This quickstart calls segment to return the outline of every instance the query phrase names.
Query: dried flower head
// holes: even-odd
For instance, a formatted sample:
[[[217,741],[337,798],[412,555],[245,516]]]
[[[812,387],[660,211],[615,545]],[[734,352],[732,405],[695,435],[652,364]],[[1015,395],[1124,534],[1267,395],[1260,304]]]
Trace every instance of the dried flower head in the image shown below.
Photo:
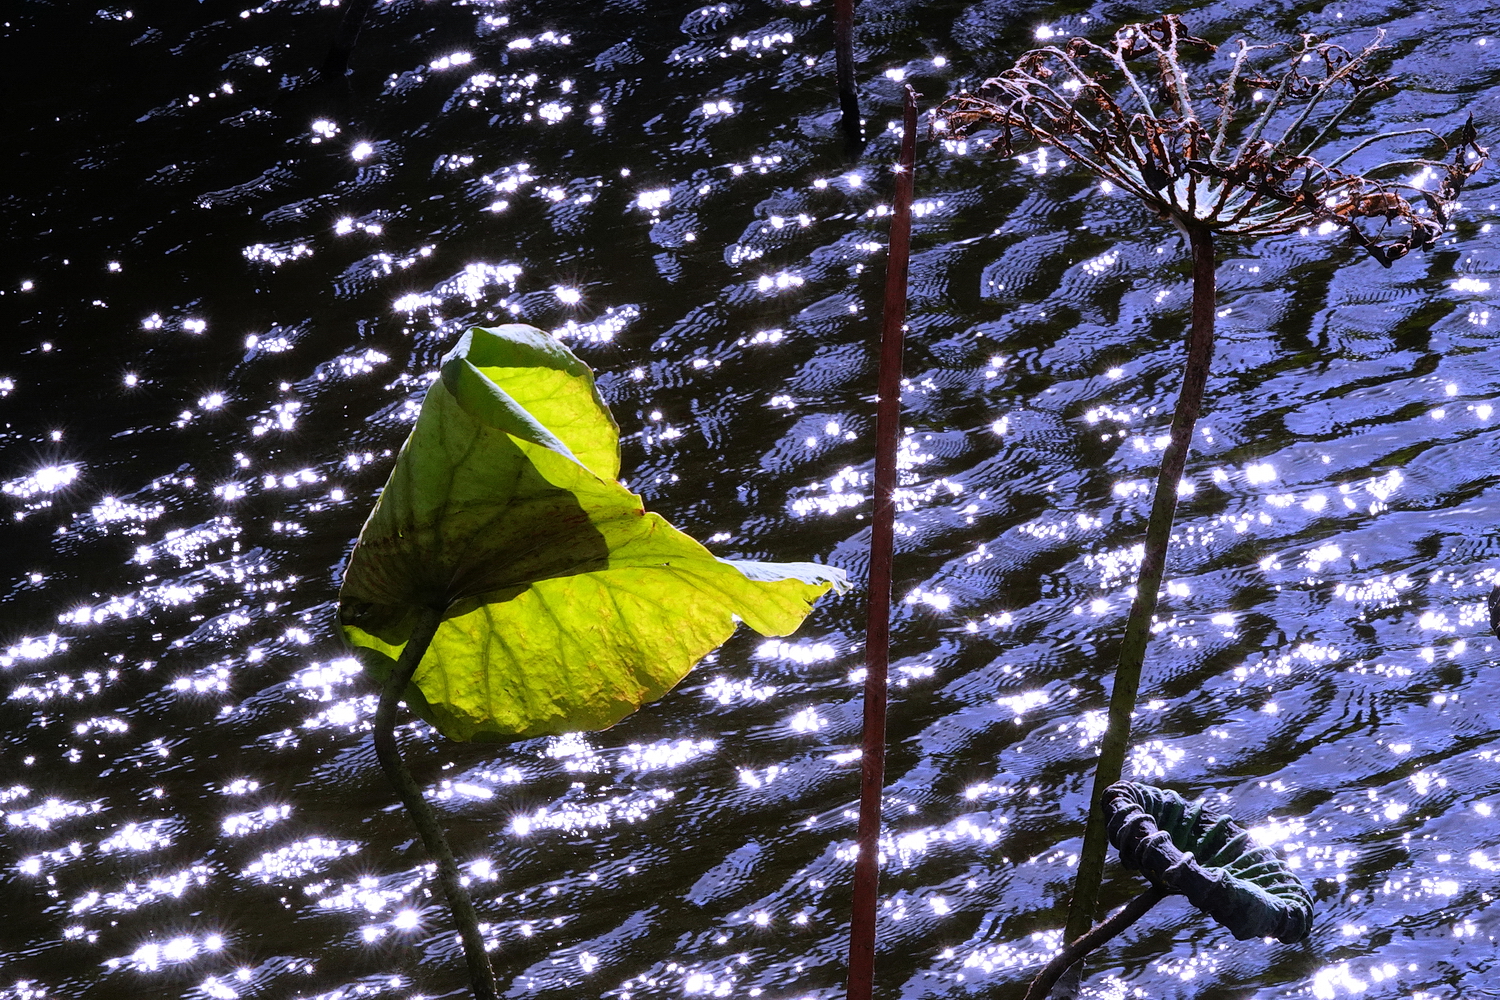
[[[1215,45],[1186,34],[1178,17],[1169,14],[1154,22],[1122,26],[1106,46],[1082,38],[1026,52],[1011,69],[986,82],[980,93],[950,97],[939,110],[958,134],[996,127],[996,147],[1013,156],[1017,136],[1043,143],[1135,195],[1181,228],[1251,236],[1283,234],[1326,221],[1342,228],[1384,265],[1434,241],[1446,226],[1450,207],[1464,183],[1487,157],[1470,120],[1449,142],[1428,129],[1405,129],[1368,136],[1325,162],[1315,157],[1362,98],[1392,89],[1391,81],[1374,74],[1370,64],[1384,33],[1358,53],[1305,35],[1292,45],[1250,45],[1241,39],[1225,65],[1184,67],[1188,53],[1217,53]],[[1356,153],[1384,140],[1419,135],[1433,137],[1442,148],[1435,158],[1395,158],[1355,175],[1340,168]]]

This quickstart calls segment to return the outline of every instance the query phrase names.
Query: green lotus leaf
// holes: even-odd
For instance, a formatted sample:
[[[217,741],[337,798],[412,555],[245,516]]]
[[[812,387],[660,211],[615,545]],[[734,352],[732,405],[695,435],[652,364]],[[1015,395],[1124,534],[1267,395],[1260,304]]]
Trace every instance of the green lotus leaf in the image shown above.
[[[1123,780],[1108,787],[1103,795],[1109,836],[1125,866],[1142,870],[1153,881],[1183,895],[1233,933],[1236,938],[1275,937],[1288,944],[1303,939],[1311,928],[1313,898],[1304,884],[1270,848],[1254,846],[1250,834],[1227,816],[1223,816],[1198,803],[1189,803],[1173,791]]]
[[[603,729],[673,688],[702,657],[728,638],[741,620],[763,635],[786,635],[799,627],[819,595],[848,586],[842,571],[821,565],[744,563],[720,559],[656,514],[618,481],[618,430],[587,366],[546,333],[521,324],[469,331],[447,357],[347,564],[338,612],[344,638],[376,681],[385,681],[424,608],[441,612],[440,624],[405,693],[408,706],[449,738],[502,740],[579,730]]]

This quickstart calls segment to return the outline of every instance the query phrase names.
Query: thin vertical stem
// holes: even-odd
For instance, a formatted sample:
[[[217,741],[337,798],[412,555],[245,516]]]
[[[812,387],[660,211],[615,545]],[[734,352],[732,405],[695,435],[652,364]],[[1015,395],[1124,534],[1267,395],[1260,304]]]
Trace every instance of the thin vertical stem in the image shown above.
[[[868,597],[860,807],[854,875],[847,1000],[869,1000],[873,990],[879,840],[884,764],[894,525],[897,445],[899,440],[901,371],[910,241],[917,117],[916,94],[908,85],[905,96],[902,139],[896,176],[882,320],[881,349],[878,374],[874,498]]]
[[[327,81],[342,82],[348,70],[349,60],[368,11],[372,4],[372,0],[349,0],[327,55],[320,70],[320,76]]]
[[[1071,940],[1083,934],[1092,924],[1104,867],[1107,844],[1106,823],[1102,800],[1104,790],[1121,777],[1153,614],[1156,610],[1180,483],[1203,396],[1212,357],[1215,315],[1215,264],[1212,231],[1196,225],[1188,232],[1192,255],[1193,292],[1187,362],[1150,513],[1136,594],[1125,628],[1109,708],[1108,722],[1096,768],[1090,809],[1064,940]]]
[[[836,59],[836,77],[841,109],[841,126],[845,136],[847,154],[852,159],[857,158],[865,144],[865,137],[859,109],[855,80],[853,46],[854,16],[854,0],[834,0],[835,53]]]
[[[1066,971],[1088,954],[1100,947],[1132,925],[1161,900],[1172,894],[1171,890],[1159,885],[1154,885],[1133,899],[1113,915],[1066,945],[1059,954],[1040,971],[1028,988],[1022,1000],[1044,1000],[1053,987]]]
[[[493,973],[480,929],[477,913],[461,882],[456,861],[434,811],[402,759],[394,735],[394,719],[398,704],[441,622],[441,612],[424,607],[396,665],[384,685],[374,721],[374,741],[377,757],[419,832],[427,853],[437,863],[438,875],[459,932],[476,1000],[498,1000]]]

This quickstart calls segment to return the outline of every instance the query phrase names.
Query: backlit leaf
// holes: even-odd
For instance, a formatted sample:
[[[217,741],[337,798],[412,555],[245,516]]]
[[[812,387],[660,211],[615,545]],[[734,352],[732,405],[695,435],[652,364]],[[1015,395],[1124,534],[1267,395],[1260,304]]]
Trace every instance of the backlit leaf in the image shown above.
[[[816,564],[738,563],[718,558],[653,512],[618,481],[618,430],[585,365],[547,334],[523,325],[471,330],[448,356],[351,556],[339,599],[342,633],[375,679],[383,681],[404,646],[420,608],[438,609],[443,620],[406,693],[407,703],[453,740],[506,739],[607,727],[672,688],[702,657],[730,637],[740,619],[764,635],[785,635],[799,627],[818,595],[847,584],[841,571]]]

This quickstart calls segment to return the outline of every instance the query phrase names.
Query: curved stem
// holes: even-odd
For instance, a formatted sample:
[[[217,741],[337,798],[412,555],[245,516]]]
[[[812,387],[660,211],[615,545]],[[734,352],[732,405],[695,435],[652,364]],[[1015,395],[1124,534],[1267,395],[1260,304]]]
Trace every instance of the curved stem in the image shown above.
[[[1215,264],[1212,231],[1197,225],[1188,232],[1192,255],[1193,295],[1187,357],[1181,389],[1155,489],[1147,530],[1136,595],[1126,624],[1109,707],[1108,722],[1096,768],[1089,813],[1065,935],[1067,941],[1082,935],[1092,923],[1102,879],[1107,845],[1106,824],[1102,800],[1105,789],[1120,779],[1152,620],[1156,608],[1175,511],[1179,485],[1200,408],[1212,358],[1215,315]]]
[[[398,704],[441,622],[441,612],[424,607],[398,661],[384,684],[374,721],[374,745],[381,765],[419,832],[427,853],[437,863],[438,875],[459,932],[476,1000],[498,1000],[494,977],[473,904],[461,882],[457,864],[434,811],[404,763],[394,737],[394,719]]]
[[[1089,953],[1095,950],[1122,932],[1138,920],[1155,905],[1173,892],[1161,885],[1153,885],[1150,889],[1134,898],[1115,914],[1066,945],[1059,954],[1040,971],[1030,984],[1022,1000],[1045,1000],[1052,988],[1067,970]]]
[[[860,807],[857,834],[858,851],[854,868],[847,1000],[869,1000],[873,992],[878,876],[878,848],[884,767],[894,527],[904,322],[906,311],[917,119],[916,94],[909,85],[905,89],[902,142],[894,196],[882,320],[881,347],[877,383],[876,450],[868,596]]]

